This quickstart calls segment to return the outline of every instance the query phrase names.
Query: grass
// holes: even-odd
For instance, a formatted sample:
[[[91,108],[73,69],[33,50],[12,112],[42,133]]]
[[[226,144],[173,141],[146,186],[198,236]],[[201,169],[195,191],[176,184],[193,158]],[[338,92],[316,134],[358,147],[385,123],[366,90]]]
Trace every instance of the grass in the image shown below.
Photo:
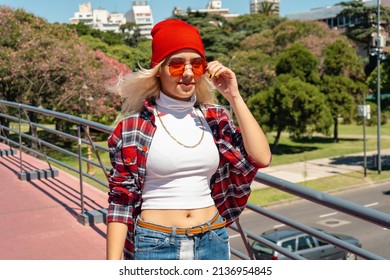
[[[316,136],[303,138],[295,141],[291,139],[285,134],[281,137],[279,146],[277,151],[273,153],[273,159],[272,164],[273,166],[292,163],[302,161],[338,156],[363,152],[363,143],[362,127],[355,125],[340,125],[339,130],[339,143],[334,143],[332,137]],[[377,148],[376,127],[367,127],[366,135],[366,151],[375,151]],[[381,149],[390,148],[390,138],[381,138]],[[381,127],[381,135],[390,135],[390,123],[389,123]],[[270,134],[267,139],[271,145],[274,141],[274,137]]]

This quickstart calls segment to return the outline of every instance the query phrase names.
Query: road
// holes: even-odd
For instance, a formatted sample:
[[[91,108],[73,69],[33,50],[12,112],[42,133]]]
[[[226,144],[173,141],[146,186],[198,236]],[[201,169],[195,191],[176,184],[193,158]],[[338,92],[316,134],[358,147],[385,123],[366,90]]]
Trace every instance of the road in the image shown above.
[[[304,200],[298,200],[291,203],[277,205],[267,208],[272,211],[307,225],[330,232],[347,234],[358,238],[361,242],[363,248],[383,257],[390,260],[390,230],[384,228],[323,206],[318,205]],[[386,213],[390,213],[390,181],[367,185],[363,187],[346,190],[335,193],[331,195]],[[278,222],[250,211],[245,211],[240,218],[241,225],[252,232],[259,233],[283,226]],[[245,249],[240,237],[236,232],[229,230],[231,238],[231,246],[245,253]]]

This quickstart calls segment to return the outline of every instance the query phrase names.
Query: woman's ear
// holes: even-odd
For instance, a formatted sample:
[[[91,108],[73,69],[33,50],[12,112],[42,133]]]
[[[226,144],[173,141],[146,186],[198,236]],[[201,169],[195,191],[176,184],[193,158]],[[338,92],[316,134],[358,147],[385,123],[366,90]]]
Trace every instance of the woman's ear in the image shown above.
[[[160,67],[155,75],[155,77],[159,78],[161,74],[161,67]]]

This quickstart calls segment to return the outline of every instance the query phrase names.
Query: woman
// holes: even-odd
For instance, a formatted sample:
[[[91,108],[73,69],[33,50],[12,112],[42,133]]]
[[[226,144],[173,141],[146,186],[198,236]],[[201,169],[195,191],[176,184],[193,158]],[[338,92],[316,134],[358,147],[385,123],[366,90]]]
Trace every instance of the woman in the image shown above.
[[[207,63],[199,30],[183,21],[168,19],[157,24],[152,31],[152,48],[151,69],[142,69],[125,77],[117,87],[124,100],[122,113],[127,116],[118,125],[108,140],[113,168],[108,176],[110,189],[107,236],[107,259],[121,259],[123,251],[125,259],[229,259],[230,255],[226,226],[233,222],[243,210],[249,196],[251,183],[258,169],[269,165],[271,158],[270,150],[265,136],[240,95],[235,75],[231,70],[216,61]],[[222,107],[214,105],[214,88],[218,90],[228,101],[237,119],[240,129],[236,128]]]

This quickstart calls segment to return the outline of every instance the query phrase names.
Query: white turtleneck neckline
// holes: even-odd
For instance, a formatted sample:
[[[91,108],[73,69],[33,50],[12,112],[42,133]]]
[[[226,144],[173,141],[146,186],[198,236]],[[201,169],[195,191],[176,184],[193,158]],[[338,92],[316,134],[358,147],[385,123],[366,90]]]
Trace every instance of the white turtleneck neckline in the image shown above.
[[[187,101],[179,100],[171,97],[167,95],[161,91],[159,96],[156,100],[156,103],[159,108],[158,109],[164,108],[166,110],[170,112],[184,113],[188,113],[192,111],[195,103],[196,101],[196,94],[193,94],[189,100]]]

